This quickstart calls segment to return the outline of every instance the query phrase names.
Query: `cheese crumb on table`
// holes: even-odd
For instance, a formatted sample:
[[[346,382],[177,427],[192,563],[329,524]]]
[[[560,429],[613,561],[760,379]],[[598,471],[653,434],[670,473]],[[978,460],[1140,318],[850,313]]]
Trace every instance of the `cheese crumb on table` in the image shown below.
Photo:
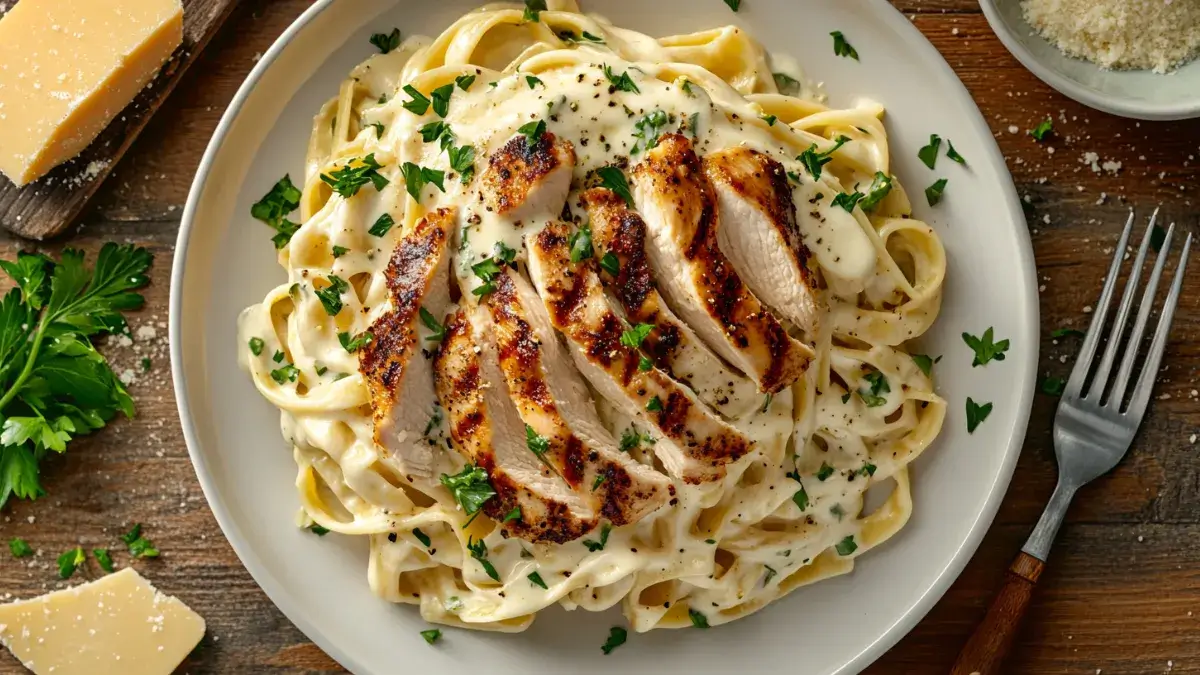
[[[205,620],[178,600],[161,594],[132,568],[125,568],[93,582],[30,599],[0,606],[0,643],[36,675],[76,675],[169,675],[200,641],[205,631]]]
[[[1200,52],[1200,3],[1193,0],[1021,0],[1026,21],[1046,39],[1068,55],[1089,60],[1106,69],[1151,69],[1156,72],[1165,73],[1191,60]]]

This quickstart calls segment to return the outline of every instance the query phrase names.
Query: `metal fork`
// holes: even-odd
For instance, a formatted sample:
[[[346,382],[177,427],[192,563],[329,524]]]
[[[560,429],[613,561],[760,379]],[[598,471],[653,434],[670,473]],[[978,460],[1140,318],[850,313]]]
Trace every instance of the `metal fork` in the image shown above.
[[[1029,539],[1010,567],[1004,583],[984,619],[960,653],[951,675],[992,675],[999,673],[1071,500],[1079,488],[1114,468],[1127,452],[1144,417],[1161,362],[1185,274],[1192,238],[1188,233],[1175,276],[1132,391],[1129,386],[1173,238],[1174,224],[1167,230],[1126,342],[1125,337],[1141,275],[1156,228],[1157,209],[1144,235],[1109,333],[1104,331],[1134,220],[1132,211],[1120,239],[1087,334],[1057,410],[1053,438],[1059,470],[1057,487]],[[1107,343],[1097,360],[1102,342]]]

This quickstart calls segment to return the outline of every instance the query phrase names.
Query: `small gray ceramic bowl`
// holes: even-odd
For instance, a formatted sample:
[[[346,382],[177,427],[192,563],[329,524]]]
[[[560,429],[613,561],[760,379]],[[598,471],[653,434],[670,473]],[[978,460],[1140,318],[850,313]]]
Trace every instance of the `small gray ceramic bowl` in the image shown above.
[[[1010,52],[1037,77],[1065,95],[1095,109],[1125,117],[1148,120],[1174,120],[1200,117],[1200,59],[1168,74],[1158,74],[1148,71],[1115,71],[1103,70],[1091,62],[1066,56],[1043,38],[1024,20],[1020,0],[980,0],[981,6],[992,28]]]

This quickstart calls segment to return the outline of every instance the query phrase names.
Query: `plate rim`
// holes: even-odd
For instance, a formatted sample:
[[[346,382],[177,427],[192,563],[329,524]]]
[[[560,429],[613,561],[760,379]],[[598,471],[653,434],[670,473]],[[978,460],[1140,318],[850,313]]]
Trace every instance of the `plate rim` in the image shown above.
[[[189,249],[201,197],[218,154],[253,90],[299,33],[337,1],[315,0],[272,44],[239,87],[215,129],[198,166],[182,214],[171,271],[168,324],[171,368],[176,405],[188,454],[210,510],[235,554],[268,599],[309,639],[347,670],[356,673],[373,673],[355,654],[347,652],[310,622],[285,585],[271,573],[255,553],[225,505],[217,497],[217,489],[203,453],[194,422],[184,367],[182,330],[183,286]],[[1024,303],[1029,321],[1024,335],[1016,336],[1030,346],[1024,369],[1017,374],[1019,405],[1000,465],[983,507],[955,552],[943,565],[928,590],[899,615],[893,623],[832,673],[843,675],[860,672],[893,647],[919,623],[957,580],[989,531],[1010,484],[1028,429],[1040,352],[1040,303],[1034,290]],[[1015,224],[1025,224],[1024,213],[1004,157],[973,96],[942,55],[917,27],[887,0],[865,0],[870,5],[891,16],[885,20],[923,54],[974,111],[963,119],[985,143],[988,161],[1010,178],[1002,186],[1008,219]],[[1037,289],[1036,266],[1028,227],[1016,227],[1019,252],[1017,265],[1029,289]]]

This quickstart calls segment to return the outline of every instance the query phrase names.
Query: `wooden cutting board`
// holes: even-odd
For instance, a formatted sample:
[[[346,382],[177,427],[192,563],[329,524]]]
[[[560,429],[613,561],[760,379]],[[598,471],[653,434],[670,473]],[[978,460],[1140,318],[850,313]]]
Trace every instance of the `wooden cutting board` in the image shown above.
[[[0,176],[0,225],[17,235],[40,240],[57,235],[71,224],[173,89],[188,67],[193,63],[236,5],[237,0],[181,0],[184,8],[183,42],[152,83],[139,94],[127,109],[116,118],[79,157],[60,166],[36,182],[17,189],[7,178]],[[1,2],[0,11],[6,11]]]

